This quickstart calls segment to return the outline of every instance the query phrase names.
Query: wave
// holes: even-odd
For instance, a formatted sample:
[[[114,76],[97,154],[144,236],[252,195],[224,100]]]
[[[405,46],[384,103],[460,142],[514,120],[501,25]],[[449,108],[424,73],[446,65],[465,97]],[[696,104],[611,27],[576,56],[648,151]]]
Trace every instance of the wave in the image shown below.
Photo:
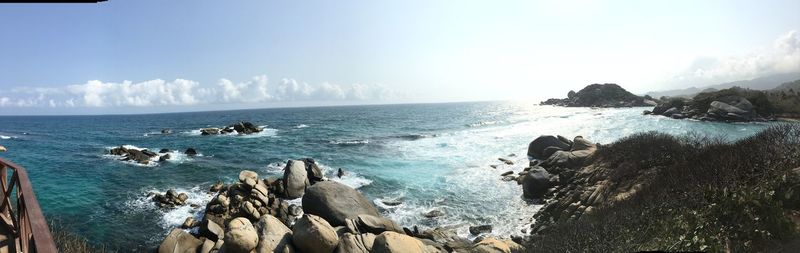
[[[170,151],[166,153],[157,153],[157,156],[150,157],[148,164],[141,164],[136,161],[132,160],[125,161],[123,156],[115,155],[107,153],[113,149],[119,146],[114,146],[112,147],[106,147],[106,153],[101,156],[104,158],[116,160],[130,165],[145,167],[155,167],[160,165],[159,158],[164,155],[169,154],[170,158],[165,160],[164,162],[175,163],[182,163],[190,161],[194,161],[192,157],[183,153],[180,150],[170,149]],[[143,150],[149,150],[155,152],[157,152],[161,149],[156,149],[142,148],[132,145],[120,145],[126,149]],[[197,157],[202,157],[204,156],[201,152],[194,156]]]
[[[5,140],[11,139],[15,139],[18,137],[14,136],[0,135],[0,139]]]
[[[407,134],[405,135],[401,135],[393,136],[393,138],[395,138],[407,140],[416,140],[420,139],[437,137],[440,135],[436,134]]]
[[[305,128],[309,127],[309,126],[305,124],[301,124],[294,127],[295,128],[299,129],[301,128]]]
[[[469,127],[479,127],[489,125],[493,125],[499,123],[498,121],[481,121],[479,122],[466,125]]]
[[[214,135],[210,136],[224,136],[244,138],[252,138],[269,137],[273,137],[277,136],[278,129],[270,128],[265,125],[261,125],[263,126],[259,126],[262,130],[261,132],[250,134],[245,135],[236,133],[235,131],[231,133],[221,133]],[[201,130],[205,128],[201,128],[199,129],[195,129],[187,131],[181,132],[183,134],[193,136],[202,136]],[[224,127],[218,128],[223,129]]]
[[[373,181],[362,176],[360,174],[353,171],[349,171],[345,170],[345,175],[340,178],[337,176],[338,168],[334,168],[321,163],[317,162],[318,167],[322,170],[324,177],[329,180],[341,183],[355,189],[358,189],[366,185],[370,185]],[[267,165],[264,169],[267,174],[282,176],[283,174],[283,170],[286,166],[286,162],[283,161],[279,162],[274,162]]]
[[[184,206],[178,206],[174,208],[159,208],[153,200],[153,196],[146,196],[151,192],[161,194],[165,194],[167,190],[157,189],[151,189],[137,193],[136,197],[125,202],[124,204],[130,212],[138,212],[154,211],[161,215],[159,225],[167,231],[172,228],[180,226],[184,222],[187,217],[193,217],[199,221],[202,217],[205,211],[206,204],[213,198],[213,194],[207,193],[206,189],[199,186],[189,188],[174,188],[179,193],[186,193],[189,197]],[[193,204],[197,207],[192,207]]]
[[[354,139],[356,140],[335,140],[329,141],[329,145],[330,144],[345,146],[353,146],[369,144],[371,142],[367,139],[362,139],[364,140],[358,139]]]

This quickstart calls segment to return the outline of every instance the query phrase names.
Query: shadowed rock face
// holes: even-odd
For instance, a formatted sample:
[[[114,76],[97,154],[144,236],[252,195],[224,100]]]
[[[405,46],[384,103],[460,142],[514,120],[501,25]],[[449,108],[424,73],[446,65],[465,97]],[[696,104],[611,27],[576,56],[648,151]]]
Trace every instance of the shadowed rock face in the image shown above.
[[[649,101],[643,97],[637,96],[627,91],[618,85],[611,83],[606,84],[592,84],[584,88],[577,92],[570,91],[567,98],[561,99],[552,98],[542,102],[539,104],[546,105],[553,105],[571,107],[623,107],[652,106],[656,102]]]
[[[356,219],[361,214],[365,214],[375,216],[380,216],[377,210],[369,200],[355,190],[343,184],[331,181],[322,181],[306,189],[306,193],[302,200],[303,211],[306,213],[317,215],[330,222],[331,225],[336,226],[346,225],[346,219]]]

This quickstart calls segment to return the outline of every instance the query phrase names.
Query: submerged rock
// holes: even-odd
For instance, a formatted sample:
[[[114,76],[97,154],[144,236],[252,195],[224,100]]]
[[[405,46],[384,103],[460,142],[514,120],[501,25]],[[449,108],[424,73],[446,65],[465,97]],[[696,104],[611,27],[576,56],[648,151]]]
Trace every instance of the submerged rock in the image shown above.
[[[474,235],[478,235],[486,233],[491,233],[492,231],[492,225],[487,225],[489,224],[485,225],[470,226],[468,230],[469,230],[470,234]]]

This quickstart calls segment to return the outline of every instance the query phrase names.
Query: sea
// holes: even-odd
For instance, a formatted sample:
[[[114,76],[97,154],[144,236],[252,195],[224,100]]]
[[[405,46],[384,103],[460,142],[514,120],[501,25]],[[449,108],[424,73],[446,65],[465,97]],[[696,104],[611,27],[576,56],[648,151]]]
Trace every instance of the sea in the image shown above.
[[[0,144],[9,150],[0,156],[26,167],[45,216],[71,232],[87,238],[90,242],[123,252],[141,252],[157,247],[168,231],[179,226],[188,216],[201,217],[206,202],[213,198],[206,190],[216,181],[235,182],[241,170],[253,170],[261,177],[281,177],[287,160],[311,157],[319,163],[329,178],[357,189],[376,204],[382,214],[407,227],[416,225],[420,228],[448,227],[467,237],[470,225],[492,224],[494,235],[507,238],[524,232],[540,205],[522,198],[522,188],[515,182],[501,181],[501,174],[508,171],[520,172],[528,163],[527,144],[539,135],[582,136],[594,142],[610,143],[622,137],[641,132],[656,131],[679,135],[693,133],[733,140],[752,135],[775,123],[721,123],[671,119],[666,117],[641,115],[644,108],[569,108],[537,105],[527,102],[470,102],[462,103],[384,105],[288,108],[134,115],[66,116],[0,116]],[[108,154],[111,148],[124,145],[158,151],[164,148],[171,150],[172,159],[141,166]],[[189,202],[201,207],[184,206],[172,209],[158,209],[146,195],[150,192],[166,192],[169,188],[190,194]],[[199,129],[209,127],[223,127],[241,121],[248,121],[263,127],[264,131],[251,135],[201,136]],[[423,214],[433,210],[444,212],[443,216],[428,219]],[[191,158],[182,153],[191,146],[200,154]],[[348,173],[342,179],[335,176],[339,167]],[[513,165],[504,164],[497,158],[507,158],[515,161]],[[399,206],[387,206],[382,201],[401,201]],[[160,134],[164,128],[172,129],[172,134]]]

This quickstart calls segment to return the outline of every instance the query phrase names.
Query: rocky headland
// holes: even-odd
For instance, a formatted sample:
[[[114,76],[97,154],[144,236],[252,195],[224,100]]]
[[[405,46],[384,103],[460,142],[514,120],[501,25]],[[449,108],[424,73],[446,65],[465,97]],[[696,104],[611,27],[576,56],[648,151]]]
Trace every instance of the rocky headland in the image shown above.
[[[657,103],[648,97],[641,97],[633,94],[616,84],[610,83],[604,84],[593,84],[589,85],[577,92],[569,91],[566,98],[561,99],[553,98],[547,100],[540,103],[542,105],[552,105],[570,107],[639,107],[652,106]]]
[[[736,87],[720,90],[710,90],[688,97],[663,97],[652,111],[647,110],[642,113],[648,115],[659,115],[679,119],[690,119],[706,121],[739,122],[766,121],[780,119],[800,119],[800,88],[796,89],[800,81],[786,83],[772,90],[755,90]]]
[[[523,245],[532,252],[627,252],[661,250],[669,251],[744,252],[762,251],[771,252],[790,252],[800,245],[800,168],[800,125],[786,124],[770,128],[757,135],[730,143],[711,138],[696,137],[677,137],[653,132],[632,135],[607,145],[595,144],[579,136],[571,140],[558,136],[541,136],[530,143],[528,154],[532,162],[516,181],[523,186],[524,196],[545,203],[536,215]]]
[[[484,235],[473,241],[458,236],[454,231],[442,228],[421,231],[416,227],[402,227],[395,222],[382,216],[374,204],[356,190],[340,183],[326,179],[314,160],[308,158],[287,161],[282,178],[260,178],[256,172],[245,170],[240,172],[238,181],[229,185],[215,184],[208,190],[216,195],[206,206],[204,215],[198,221],[193,217],[188,217],[181,228],[174,228],[164,239],[156,251],[160,253],[173,252],[220,252],[231,253],[276,252],[346,253],[429,252],[523,252],[522,246],[511,240],[502,240]],[[167,208],[185,203],[180,194],[169,190],[165,196],[157,195],[152,199],[160,206]],[[491,232],[491,226],[476,226],[469,229],[471,233],[479,235]],[[289,203],[292,199],[301,199],[302,206]]]

